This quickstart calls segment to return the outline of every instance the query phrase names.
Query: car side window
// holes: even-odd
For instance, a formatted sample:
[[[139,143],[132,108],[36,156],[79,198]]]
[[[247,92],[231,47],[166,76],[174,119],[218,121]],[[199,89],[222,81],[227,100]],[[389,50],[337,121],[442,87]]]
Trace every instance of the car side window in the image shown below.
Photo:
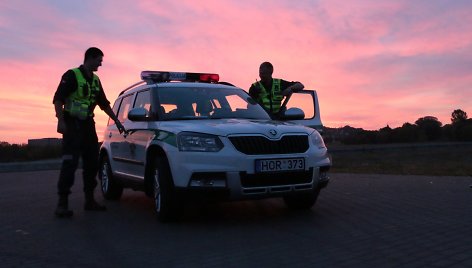
[[[121,100],[123,99],[117,99],[114,104],[112,109],[115,115],[116,115],[118,110],[121,103]],[[109,117],[107,125],[113,125],[114,123],[113,119]]]
[[[145,108],[149,113],[151,106],[151,99],[150,90],[145,90],[147,91],[142,91],[137,93],[136,99],[133,107],[136,108]]]
[[[130,95],[123,97],[122,100],[117,116],[119,121],[122,123],[127,119],[129,110],[130,110],[131,104],[132,99],[133,95]]]
[[[241,96],[237,95],[230,95],[226,96],[227,101],[230,106],[232,111],[236,111],[239,109],[247,109],[247,102],[242,99]]]

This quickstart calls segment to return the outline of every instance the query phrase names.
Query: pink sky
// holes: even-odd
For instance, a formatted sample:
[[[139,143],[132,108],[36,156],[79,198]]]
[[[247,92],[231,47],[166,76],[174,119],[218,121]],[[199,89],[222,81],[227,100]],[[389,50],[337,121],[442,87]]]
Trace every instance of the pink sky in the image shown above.
[[[237,0],[229,1],[193,1],[121,0],[81,1],[9,0],[0,2],[0,106],[2,110],[0,120],[0,140],[12,143],[26,143],[29,138],[58,137],[52,99],[62,74],[68,69],[76,67],[82,63],[84,51],[91,46],[101,47],[105,54],[103,65],[98,72],[108,98],[112,103],[121,90],[138,80],[141,70],[203,71],[220,73],[220,78],[247,90],[258,76],[258,65],[264,61],[271,61],[275,66],[274,77],[303,82],[308,89],[316,89],[319,95],[323,125],[331,127],[351,126],[374,130],[387,126],[398,127],[407,122],[413,123],[420,117],[435,116],[444,124],[450,123],[451,113],[456,109],[463,109],[472,118],[472,2],[467,0],[406,0],[386,1],[368,0],[346,1],[337,0],[303,1],[280,0],[268,1]],[[98,135],[100,140],[107,119],[102,110],[95,110]]]

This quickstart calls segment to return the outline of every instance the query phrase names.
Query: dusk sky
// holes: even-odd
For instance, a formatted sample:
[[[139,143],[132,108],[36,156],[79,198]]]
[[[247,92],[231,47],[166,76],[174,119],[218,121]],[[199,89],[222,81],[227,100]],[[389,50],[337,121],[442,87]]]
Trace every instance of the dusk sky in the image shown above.
[[[108,98],[112,103],[121,90],[138,81],[141,70],[162,70],[219,73],[221,80],[230,82],[246,90],[258,77],[258,67],[262,61],[271,61],[274,66],[274,77],[303,82],[306,88],[317,90],[320,101],[322,123],[329,127],[349,126],[377,130],[388,125],[393,128],[402,126],[406,122],[413,123],[420,117],[435,116],[444,124],[449,124],[452,111],[462,109],[472,118],[472,0],[393,0],[389,1],[369,0],[274,0],[270,1],[238,0],[214,1],[108,0],[84,1],[42,0],[0,0],[0,140],[12,143],[26,143],[29,138],[62,137],[56,131],[56,121],[52,99],[63,72],[82,64],[84,51],[91,46],[100,47],[105,54],[103,65],[98,72]],[[98,107],[94,112],[100,141],[108,117]]]

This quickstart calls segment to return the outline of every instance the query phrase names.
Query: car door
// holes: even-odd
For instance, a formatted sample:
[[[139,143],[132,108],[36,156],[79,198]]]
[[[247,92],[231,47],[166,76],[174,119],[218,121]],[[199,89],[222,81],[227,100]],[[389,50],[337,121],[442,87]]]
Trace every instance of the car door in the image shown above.
[[[121,136],[119,132],[113,119],[109,117],[108,121],[107,126],[103,135],[104,135],[104,140],[106,140],[110,145],[110,150],[109,154],[112,167],[112,169],[114,172],[119,165],[113,158],[118,152],[119,150],[119,145],[122,140],[123,136]],[[122,98],[118,98],[115,102],[112,109],[115,115],[118,115],[118,112],[122,102]]]
[[[296,120],[290,120],[288,121],[307,126],[318,130],[321,134],[323,127],[320,115],[320,109],[317,94],[315,90],[303,90],[298,92],[294,92],[287,101],[286,106],[287,110],[291,108],[298,108],[302,109],[305,115],[304,119]]]
[[[117,130],[110,130],[108,136],[111,141],[112,160],[114,163],[115,173],[118,173],[118,175],[129,175],[131,168],[130,162],[131,158],[129,146],[128,136],[125,132],[122,136]],[[123,97],[121,103],[117,116],[119,121],[122,123],[126,130],[132,128],[132,123],[127,119],[128,113],[131,108],[134,95],[130,94]]]
[[[133,109],[141,108],[146,110],[147,116],[146,120],[133,121],[132,128],[128,129],[127,141],[129,146],[129,171],[132,176],[143,180],[145,171],[146,151],[149,143],[150,143],[154,135],[154,130],[150,126],[152,118],[151,103],[151,90],[148,88],[141,91],[137,92],[133,107]]]

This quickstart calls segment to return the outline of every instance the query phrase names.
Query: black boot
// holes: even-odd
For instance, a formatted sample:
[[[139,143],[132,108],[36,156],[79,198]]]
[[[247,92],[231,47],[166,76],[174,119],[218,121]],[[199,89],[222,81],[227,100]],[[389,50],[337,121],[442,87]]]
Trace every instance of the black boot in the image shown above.
[[[68,218],[73,216],[73,211],[68,209],[68,196],[61,196],[60,195],[59,200],[57,207],[55,211],[55,215],[60,218]]]
[[[86,201],[85,200],[84,210],[91,211],[106,211],[106,207],[97,203],[95,199],[94,198],[93,192],[91,193],[85,193],[85,197]]]

